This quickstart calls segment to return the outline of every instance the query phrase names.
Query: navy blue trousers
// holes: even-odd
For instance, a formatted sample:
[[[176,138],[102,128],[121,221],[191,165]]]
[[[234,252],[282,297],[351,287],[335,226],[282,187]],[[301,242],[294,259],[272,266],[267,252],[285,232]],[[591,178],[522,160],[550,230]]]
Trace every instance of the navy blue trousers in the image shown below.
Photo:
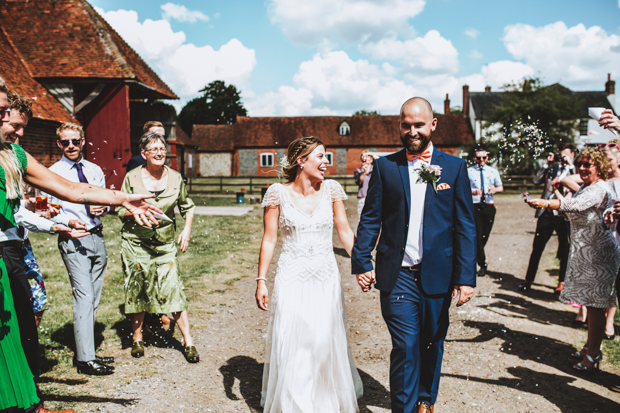
[[[419,273],[402,269],[391,293],[381,292],[381,306],[382,314],[391,335],[393,348],[391,353],[390,374],[390,382],[392,411],[398,413],[407,413],[416,412],[415,407],[418,402],[434,405],[437,398],[445,340],[449,323],[449,308],[452,295],[429,296],[423,293],[420,284]]]

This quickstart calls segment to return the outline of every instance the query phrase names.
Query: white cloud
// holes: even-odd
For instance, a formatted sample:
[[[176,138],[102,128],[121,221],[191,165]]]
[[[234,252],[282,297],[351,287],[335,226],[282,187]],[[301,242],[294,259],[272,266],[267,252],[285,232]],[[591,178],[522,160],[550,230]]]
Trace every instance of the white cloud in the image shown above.
[[[426,0],[316,0],[312,1],[302,0],[268,0],[268,11],[271,21],[279,25],[287,36],[295,43],[311,46],[317,46],[323,44],[325,40],[332,42],[344,41],[348,43],[354,43],[366,41],[377,41],[389,34],[397,34],[410,36],[414,32],[407,21],[422,12]]]
[[[569,28],[562,21],[541,27],[534,27],[523,24],[506,26],[503,40],[507,49],[515,59],[523,60],[526,64],[542,75],[543,81],[560,82],[566,86],[576,89],[590,88],[596,90],[602,90],[607,73],[617,73],[620,66],[620,36],[608,33],[600,27],[594,26],[587,28],[581,23]]]
[[[418,75],[421,72],[429,74],[448,73],[456,73],[459,69],[458,52],[450,41],[442,37],[438,31],[434,30],[429,30],[425,36],[403,41],[398,40],[394,38],[386,38],[376,42],[363,44],[359,46],[360,51],[370,54],[374,59],[399,61],[405,64],[404,71],[411,71],[415,70]]]
[[[477,29],[473,28],[467,28],[464,32],[465,35],[473,39],[476,39],[480,33]]]
[[[476,49],[472,49],[468,55],[468,56],[473,59],[481,59],[484,55],[477,50]]]
[[[186,41],[184,31],[174,32],[168,20],[147,20],[140,24],[137,12],[122,10],[105,12],[100,8],[95,9],[118,32],[125,41],[137,51],[140,55],[155,71],[183,100],[175,106],[182,106],[185,100],[196,96],[199,90],[214,80],[223,80],[240,88],[244,87],[256,64],[255,50],[245,47],[238,39],[232,39],[217,50],[208,45],[200,47]]]
[[[166,20],[174,19],[180,22],[187,22],[194,23],[197,21],[209,21],[209,17],[200,11],[194,10],[191,11],[184,6],[172,3],[167,3],[163,5],[162,4],[161,8],[163,12],[162,17]]]

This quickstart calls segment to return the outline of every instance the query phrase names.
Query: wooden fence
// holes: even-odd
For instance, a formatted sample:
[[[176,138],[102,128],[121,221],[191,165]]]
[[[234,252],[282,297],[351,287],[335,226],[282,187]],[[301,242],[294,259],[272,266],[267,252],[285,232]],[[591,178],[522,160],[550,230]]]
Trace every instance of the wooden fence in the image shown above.
[[[249,194],[260,194],[262,189],[268,185],[281,181],[276,177],[268,177],[244,176],[242,177],[205,177],[187,178],[188,191],[192,194],[232,194],[243,191]],[[517,175],[502,177],[503,184],[508,189],[528,189],[534,187],[532,180],[533,176]],[[333,179],[339,182],[348,194],[355,194],[359,191],[353,176],[339,175],[341,176],[329,176],[328,179]]]

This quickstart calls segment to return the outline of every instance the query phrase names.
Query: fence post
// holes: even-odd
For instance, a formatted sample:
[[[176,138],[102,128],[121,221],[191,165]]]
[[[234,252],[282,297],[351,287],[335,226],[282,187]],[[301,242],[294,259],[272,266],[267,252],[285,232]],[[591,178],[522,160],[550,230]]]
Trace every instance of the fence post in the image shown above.
[[[189,191],[191,194],[192,190],[192,178],[190,177],[188,177],[189,185]]]
[[[223,177],[220,177],[220,193],[224,192],[223,191]]]
[[[253,178],[254,177],[250,176],[249,193],[253,193]]]

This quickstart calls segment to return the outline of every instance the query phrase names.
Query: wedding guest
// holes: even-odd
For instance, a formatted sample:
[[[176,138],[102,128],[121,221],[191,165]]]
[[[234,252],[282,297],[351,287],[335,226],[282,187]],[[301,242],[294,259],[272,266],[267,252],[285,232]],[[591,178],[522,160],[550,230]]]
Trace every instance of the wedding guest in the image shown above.
[[[616,295],[615,282],[620,266],[620,248],[616,243],[611,232],[602,225],[604,211],[612,206],[613,198],[606,181],[609,171],[609,160],[604,151],[598,148],[585,148],[578,156],[576,165],[583,184],[573,198],[564,197],[559,191],[555,191],[556,199],[547,200],[535,199],[527,201],[531,207],[557,210],[564,213],[570,221],[571,237],[571,247],[564,289],[559,296],[562,302],[574,302],[587,307],[588,315],[588,336],[587,343],[581,351],[571,354],[575,358],[582,359],[572,367],[581,371],[591,371],[602,359],[601,345],[605,328],[605,310],[615,305]]]
[[[14,212],[20,202],[20,193],[24,182],[48,192],[61,199],[73,202],[98,202],[113,205],[123,204],[137,215],[140,223],[144,223],[144,219],[148,218],[157,224],[152,212],[161,212],[142,201],[143,196],[133,196],[68,181],[46,169],[18,145],[5,143],[0,134],[0,212],[3,231],[15,227]],[[3,316],[0,322],[0,327],[3,333],[0,337],[0,410],[9,410],[20,409],[27,412],[53,413],[42,405],[36,390],[33,376],[28,366],[25,355],[20,343],[19,331],[14,304],[4,262],[4,258],[0,256],[0,312]],[[0,122],[8,120],[8,112],[7,89],[4,83],[0,82]],[[61,413],[73,413],[73,409],[68,409]]]
[[[558,215],[557,211],[550,211],[543,209],[538,209],[535,214],[537,221],[534,240],[525,280],[518,287],[519,291],[528,291],[535,279],[541,257],[547,243],[555,230],[558,237],[558,250],[557,254],[560,260],[559,282],[554,292],[559,295],[563,287],[569,252],[568,224],[564,218]],[[545,183],[541,199],[552,199],[554,195],[554,182],[574,173],[573,161],[574,157],[574,147],[570,144],[565,144],[560,148],[558,160],[554,153],[549,153],[546,162],[537,173],[533,180],[535,185]]]
[[[487,151],[480,147],[475,150],[475,165],[468,168],[468,174],[471,185],[471,190],[474,206],[477,241],[477,261],[479,268],[476,276],[485,276],[488,265],[484,248],[488,241],[493,226],[496,213],[496,209],[494,205],[494,194],[498,193],[503,191],[503,186],[498,170],[487,165],[488,157]]]
[[[353,413],[358,411],[357,399],[363,395],[362,382],[349,349],[346,312],[338,267],[333,251],[332,238],[334,225],[346,251],[350,254],[355,239],[348,222],[343,201],[348,198],[339,183],[324,177],[328,162],[324,144],[316,137],[303,137],[290,143],[282,170],[286,183],[270,185],[263,200],[265,229],[261,245],[256,294],[259,309],[271,311],[267,335],[261,402],[265,413],[296,412],[330,412]],[[270,309],[266,278],[278,237],[279,228],[283,244],[276,271]]]
[[[143,129],[143,134],[150,132],[158,134],[165,137],[165,129],[162,123],[158,121],[149,121],[144,124]],[[146,165],[146,161],[142,154],[140,153],[129,160],[126,167],[126,173],[140,166]]]
[[[360,168],[359,168],[354,171],[354,175],[355,181],[359,188],[357,197],[358,201],[357,206],[358,217],[360,217],[363,209],[368,189],[368,186],[372,172],[374,158],[370,153],[364,152],[361,156],[361,160],[362,164]]]
[[[132,314],[133,343],[131,353],[133,357],[142,357],[145,351],[142,330],[145,312],[159,314],[172,313],[173,317],[183,334],[184,346],[183,354],[188,362],[195,363],[199,361],[199,356],[192,339],[187,309],[187,300],[180,277],[175,239],[175,223],[174,208],[177,206],[186,223],[177,240],[182,252],[186,251],[189,244],[195,205],[189,197],[181,175],[165,165],[167,149],[164,137],[158,133],[148,132],[140,138],[140,150],[147,164],[130,171],[125,177],[121,191],[132,194],[153,194],[154,198],[147,201],[164,211],[169,220],[162,219],[158,225],[152,228],[145,228],[134,224],[132,214],[122,208],[118,208],[118,214],[123,222],[121,254],[123,265],[125,297],[125,314]]]
[[[88,232],[88,234],[78,240],[62,233],[58,240],[58,247],[71,283],[73,298],[73,326],[76,350],[74,363],[79,373],[90,375],[107,375],[114,373],[113,357],[100,357],[95,355],[95,321],[97,310],[101,296],[107,260],[107,255],[103,233],[103,225],[99,219],[108,212],[108,207],[104,206],[75,204],[71,202],[61,201],[61,208],[59,213],[53,220],[66,226]],[[105,188],[105,177],[101,167],[86,160],[83,155],[85,140],[84,132],[81,126],[73,123],[63,123],[57,130],[57,144],[63,153],[62,159],[51,166],[49,170],[72,182],[89,183],[89,185]]]

